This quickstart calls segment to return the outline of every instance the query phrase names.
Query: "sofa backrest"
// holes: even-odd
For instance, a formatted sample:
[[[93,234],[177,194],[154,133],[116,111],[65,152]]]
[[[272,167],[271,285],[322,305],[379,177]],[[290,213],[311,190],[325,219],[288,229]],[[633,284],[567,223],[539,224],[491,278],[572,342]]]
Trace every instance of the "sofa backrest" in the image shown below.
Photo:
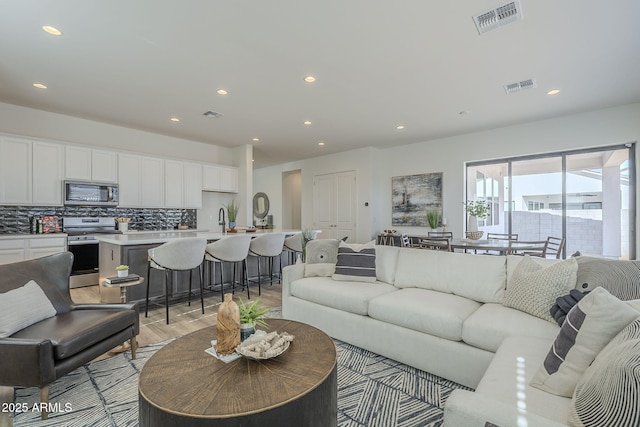
[[[69,279],[73,260],[73,256],[69,251],[31,260],[1,265],[0,266],[0,294],[23,286],[33,279],[42,289],[51,302],[58,314],[70,311],[72,302],[69,291]]]
[[[376,245],[376,277],[378,281],[385,282],[389,284],[394,284],[398,258],[399,253],[401,248],[400,247],[384,245]]]
[[[420,288],[449,293],[465,297],[482,303],[502,303],[506,282],[506,270],[505,257],[499,256],[479,255],[420,249],[403,248],[399,250],[394,285],[400,288]]]

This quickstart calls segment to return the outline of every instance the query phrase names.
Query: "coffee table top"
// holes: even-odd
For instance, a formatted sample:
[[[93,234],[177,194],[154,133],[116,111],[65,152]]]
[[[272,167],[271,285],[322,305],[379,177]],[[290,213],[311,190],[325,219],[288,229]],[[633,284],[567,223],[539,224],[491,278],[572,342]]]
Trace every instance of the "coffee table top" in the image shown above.
[[[331,338],[318,329],[300,322],[282,319],[267,319],[268,331],[287,332],[295,336],[288,350],[276,358],[259,361],[242,358],[226,364],[203,351],[211,346],[210,341],[216,338],[216,327],[204,328],[177,339],[155,353],[145,364],[139,375],[139,392],[146,401],[166,412],[197,418],[223,418],[243,416],[283,405],[304,395],[323,382],[336,366],[336,347]]]

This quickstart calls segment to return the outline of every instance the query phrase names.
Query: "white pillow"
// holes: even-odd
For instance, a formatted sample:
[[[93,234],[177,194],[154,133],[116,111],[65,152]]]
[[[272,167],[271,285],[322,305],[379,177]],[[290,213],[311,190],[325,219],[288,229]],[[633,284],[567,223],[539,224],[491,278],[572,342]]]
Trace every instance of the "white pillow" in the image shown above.
[[[0,294],[0,338],[5,338],[11,336],[16,332],[40,321],[56,315],[56,311],[48,298],[42,289],[35,281],[32,280],[23,286]]]
[[[523,259],[515,268],[506,289],[503,305],[522,311],[556,324],[550,310],[556,299],[566,294],[575,287],[578,266],[577,261],[573,258],[554,264],[548,267],[544,267],[532,260],[529,255],[525,255]]]
[[[637,311],[600,286],[582,298],[568,313],[559,333],[543,363],[531,381],[530,385],[553,394],[567,397],[571,397],[577,383],[601,350],[625,327],[640,316]]]
[[[332,277],[334,280],[343,281],[376,282],[376,268],[375,239],[365,244],[348,244],[341,241],[338,248],[338,253],[335,271]]]

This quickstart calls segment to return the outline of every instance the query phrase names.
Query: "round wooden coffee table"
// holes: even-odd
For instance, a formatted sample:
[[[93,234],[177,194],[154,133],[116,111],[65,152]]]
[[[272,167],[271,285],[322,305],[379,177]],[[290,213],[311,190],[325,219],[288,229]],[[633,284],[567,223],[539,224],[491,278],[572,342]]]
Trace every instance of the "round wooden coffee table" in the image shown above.
[[[273,359],[258,361],[242,358],[226,364],[203,351],[211,346],[210,341],[216,338],[216,327],[202,329],[175,340],[157,352],[146,362],[139,375],[139,426],[256,426],[313,426],[324,427],[337,425],[337,371],[336,348],[331,338],[318,329],[300,322],[282,319],[267,319],[268,331],[288,332],[296,337],[286,352]]]

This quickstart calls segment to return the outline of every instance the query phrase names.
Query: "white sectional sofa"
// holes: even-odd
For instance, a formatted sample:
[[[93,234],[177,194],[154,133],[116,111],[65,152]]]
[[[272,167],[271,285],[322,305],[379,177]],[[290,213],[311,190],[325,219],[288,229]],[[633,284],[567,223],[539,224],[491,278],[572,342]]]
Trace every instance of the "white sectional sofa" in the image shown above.
[[[475,389],[475,391],[456,390],[448,400],[445,412],[445,426],[485,426],[485,421],[505,427],[512,425],[545,426],[566,425],[571,399],[551,394],[529,386],[529,381],[541,365],[560,328],[555,324],[502,304],[513,270],[524,257],[479,255],[383,246],[376,246],[376,282],[335,281],[330,277],[305,277],[305,264],[297,264],[284,268],[282,298],[283,316],[316,326],[335,338],[355,345]],[[526,407],[527,425],[518,423],[523,403]],[[549,264],[560,261],[539,259],[538,263]]]

